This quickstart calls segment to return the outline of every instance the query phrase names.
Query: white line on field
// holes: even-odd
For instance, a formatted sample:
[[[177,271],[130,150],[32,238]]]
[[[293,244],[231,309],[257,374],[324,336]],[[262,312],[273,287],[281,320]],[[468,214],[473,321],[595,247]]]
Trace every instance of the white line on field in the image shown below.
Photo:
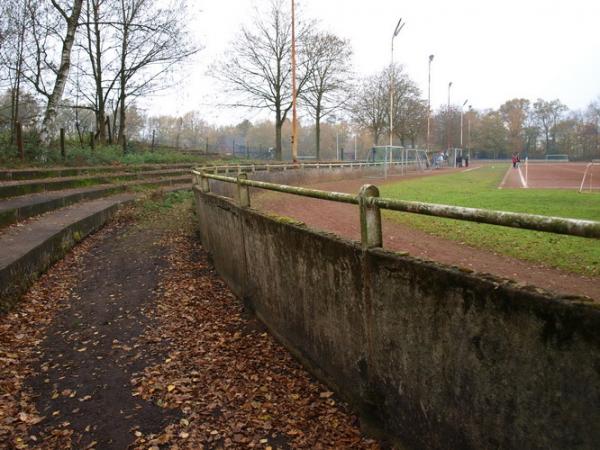
[[[474,170],[480,169],[483,166],[479,166],[477,167],[473,167],[462,171],[464,172],[468,172]]]
[[[523,188],[528,188],[528,186],[521,170],[521,166],[518,166],[518,170],[521,182]]]
[[[503,189],[507,180],[511,170],[511,166],[509,166],[508,169],[499,186],[498,189]]]

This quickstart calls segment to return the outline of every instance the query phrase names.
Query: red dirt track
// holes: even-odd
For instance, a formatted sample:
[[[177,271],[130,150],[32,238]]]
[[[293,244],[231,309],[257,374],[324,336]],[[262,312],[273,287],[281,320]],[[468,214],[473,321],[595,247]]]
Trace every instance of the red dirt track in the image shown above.
[[[518,170],[512,168],[508,162],[507,167],[507,173],[500,187],[503,188],[523,188],[525,181],[528,188],[541,189],[562,189],[579,190],[587,165],[587,163],[529,163],[526,167],[523,163]],[[592,177],[588,175],[584,186],[584,190],[592,189],[594,191],[600,190],[600,166],[593,166],[591,170]]]
[[[483,273],[488,273],[524,284],[531,285],[564,295],[581,295],[600,301],[600,279],[583,276],[508,257],[430,235],[418,230],[383,219],[384,247],[389,250],[407,252],[412,256],[426,260],[430,260]],[[315,229],[331,232],[347,239],[360,241],[359,213],[356,206],[271,192],[255,196],[254,207],[280,215],[294,218]],[[364,178],[351,180],[318,183],[309,187],[338,192],[356,193],[363,184],[381,184],[381,180]],[[448,173],[442,170],[433,172]],[[396,182],[396,178],[387,182]]]

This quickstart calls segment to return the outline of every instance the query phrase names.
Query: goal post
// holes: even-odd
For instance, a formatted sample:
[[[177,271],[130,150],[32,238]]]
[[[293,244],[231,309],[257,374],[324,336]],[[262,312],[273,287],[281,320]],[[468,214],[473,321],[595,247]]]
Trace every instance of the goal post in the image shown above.
[[[594,189],[593,184],[594,166],[600,166],[600,159],[594,159],[589,163],[587,164],[584,172],[579,190],[579,193],[586,192],[592,192]],[[586,180],[588,183],[588,188],[589,189],[585,190]]]
[[[400,146],[391,146],[373,146],[369,155],[369,161],[381,164],[383,178],[390,176],[398,176],[403,175],[409,171],[422,171],[430,167],[427,155],[426,150],[417,148],[408,148]]]

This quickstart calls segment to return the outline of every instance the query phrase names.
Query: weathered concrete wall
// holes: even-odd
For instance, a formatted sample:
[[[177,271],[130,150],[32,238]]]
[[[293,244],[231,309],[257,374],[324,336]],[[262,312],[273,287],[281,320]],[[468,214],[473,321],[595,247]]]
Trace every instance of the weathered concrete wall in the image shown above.
[[[239,208],[227,199],[195,191],[202,243],[211,254],[218,270],[268,327],[313,370],[366,415],[378,419],[388,432],[414,448],[433,449],[547,448],[560,449],[593,449],[600,439],[600,309],[579,299],[563,299],[521,288],[512,283],[465,272],[378,249],[363,252],[356,244],[305,228],[290,221],[270,218],[256,211]]]

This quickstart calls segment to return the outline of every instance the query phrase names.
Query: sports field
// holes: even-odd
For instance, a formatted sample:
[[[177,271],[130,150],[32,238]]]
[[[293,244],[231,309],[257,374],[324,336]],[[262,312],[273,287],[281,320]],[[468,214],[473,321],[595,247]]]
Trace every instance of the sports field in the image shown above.
[[[591,167],[588,167],[588,163],[579,162],[575,163],[539,162],[531,162],[527,164],[520,164],[519,169],[513,169],[508,163],[505,174],[500,184],[500,188],[520,188],[543,189],[565,189],[578,190],[582,187],[584,191],[600,191],[600,163],[595,164]],[[587,168],[587,175],[582,186],[582,182]]]
[[[434,203],[554,216],[600,221],[600,193],[582,194],[572,189],[498,189],[507,171],[513,169],[504,165],[489,165],[470,171],[436,177],[416,179],[383,186],[380,191],[382,196]],[[578,273],[596,276],[600,275],[600,243],[594,240],[523,230],[401,213],[385,212],[386,216],[397,222],[410,225],[431,234],[518,258],[541,263]]]
[[[597,240],[558,235],[412,214],[383,211],[383,229],[384,247],[390,250],[407,252],[413,256],[480,272],[485,272],[562,293],[585,295],[600,300],[600,244]],[[417,201],[585,219],[600,221],[600,193],[580,194],[575,190],[525,189],[498,189],[509,164],[476,166],[465,170],[438,170],[385,179],[364,178],[311,183],[310,187],[330,191],[357,193],[362,184],[377,184],[383,196]],[[357,207],[350,205],[272,192],[264,192],[253,200],[253,206],[277,215],[291,217],[305,223],[309,227],[334,233],[345,238],[360,240],[360,229]]]

